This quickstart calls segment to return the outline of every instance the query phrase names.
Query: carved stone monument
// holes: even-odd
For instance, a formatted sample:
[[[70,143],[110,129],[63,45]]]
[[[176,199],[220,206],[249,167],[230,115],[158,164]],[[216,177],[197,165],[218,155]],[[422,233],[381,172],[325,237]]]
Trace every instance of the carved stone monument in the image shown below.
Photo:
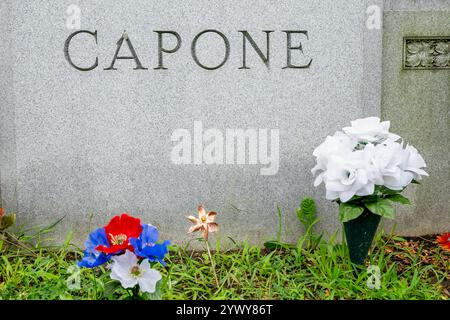
[[[277,207],[283,214],[283,238],[294,242],[303,231],[294,211],[303,196],[312,196],[317,200],[320,220],[318,228],[332,233],[339,228],[337,208],[323,198],[323,190],[315,190],[310,170],[314,162],[311,151],[327,136],[357,118],[378,115],[392,121],[393,129],[422,149],[430,168],[430,177],[413,200],[420,205],[400,214],[398,229],[404,234],[430,233],[449,229],[448,174],[449,38],[450,4],[438,0],[432,7],[412,1],[353,0],[211,1],[84,0],[72,5],[59,1],[5,0],[0,3],[0,113],[0,173],[2,206],[17,211],[20,222],[39,226],[63,218],[55,240],[60,240],[72,228],[76,240],[84,239],[89,230],[121,212],[130,212],[159,227],[164,238],[179,242],[185,241],[188,226],[185,216],[195,211],[198,203],[217,212],[222,231],[219,237],[259,243],[274,236],[278,224]]]

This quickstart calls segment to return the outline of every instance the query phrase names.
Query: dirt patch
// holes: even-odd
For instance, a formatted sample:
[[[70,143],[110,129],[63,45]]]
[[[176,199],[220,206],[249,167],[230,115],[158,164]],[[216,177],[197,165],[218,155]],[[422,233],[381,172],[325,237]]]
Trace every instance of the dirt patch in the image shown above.
[[[450,297],[450,251],[447,251],[441,248],[436,241],[437,235],[425,235],[427,236],[415,237],[404,237],[405,241],[394,240],[392,239],[387,243],[384,249],[386,254],[391,256],[390,260],[397,264],[397,270],[400,274],[404,270],[412,265],[419,264],[423,267],[429,265],[436,269],[445,271],[447,274],[447,279],[440,284],[442,286],[444,294]],[[430,270],[428,275],[432,281],[437,281],[435,274]]]

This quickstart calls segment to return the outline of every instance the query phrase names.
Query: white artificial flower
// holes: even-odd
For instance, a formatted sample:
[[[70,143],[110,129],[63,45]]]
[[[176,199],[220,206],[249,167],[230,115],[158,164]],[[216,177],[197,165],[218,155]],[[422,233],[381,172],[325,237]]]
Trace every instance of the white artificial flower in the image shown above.
[[[323,174],[326,169],[329,160],[331,156],[338,155],[344,155],[351,152],[356,145],[356,141],[353,140],[348,136],[342,132],[338,131],[332,136],[327,136],[324,142],[317,147],[312,154],[316,157],[317,165],[310,171],[314,174],[319,173],[314,182],[314,186],[320,185],[323,181]]]
[[[404,160],[404,150],[401,143],[389,141],[385,141],[387,142],[373,146],[369,145],[365,148],[371,153],[370,159],[373,172],[374,181],[376,185],[383,185],[392,190],[401,190],[411,182],[413,178],[413,174],[404,170],[403,166]]]
[[[403,153],[403,166],[404,170],[410,172],[414,175],[414,179],[419,180],[421,179],[421,176],[429,176],[422,168],[426,168],[426,164],[423,158],[413,146],[407,145]]]
[[[379,143],[384,141],[388,139],[394,141],[396,141],[401,137],[389,132],[390,122],[386,121],[381,122],[378,117],[367,117],[369,118],[358,119],[354,121],[351,121],[351,127],[344,127],[343,130],[348,135],[353,137],[359,141],[357,142],[368,143]]]
[[[415,148],[408,145],[404,148],[403,143],[396,142],[400,137],[389,132],[390,121],[381,122],[379,118],[369,117],[352,121],[352,126],[344,128],[344,132],[338,131],[333,136],[329,136],[314,150],[313,154],[316,158],[316,166],[310,171],[317,176],[314,182],[314,187],[324,182],[326,190],[326,198],[330,200],[339,200],[346,203],[354,196],[366,196],[374,194],[375,186],[384,186],[392,190],[402,190],[415,179],[420,180],[422,176],[429,176],[422,168],[426,167],[425,161]]]
[[[113,262],[112,264],[110,277],[115,280],[119,281],[124,288],[132,288],[139,284],[140,291],[151,293],[155,292],[157,282],[162,278],[159,272],[151,268],[149,261],[146,259],[139,264],[138,259],[134,253],[128,250],[124,254],[112,257]]]
[[[383,185],[392,190],[401,190],[411,183],[413,179],[421,180],[421,175],[429,175],[421,168],[426,167],[425,162],[421,156],[414,147],[408,145],[403,149],[403,144],[391,141],[389,140],[375,146],[368,144],[364,150],[368,152],[371,164],[370,166],[372,179],[376,185]]]
[[[329,200],[333,200],[340,199],[340,201],[345,202],[349,201],[354,196],[365,196],[373,194],[375,186],[374,182],[370,178],[370,170],[364,160],[364,150],[350,152],[346,157],[336,156],[332,156],[329,161],[323,176],[326,189],[326,198]]]

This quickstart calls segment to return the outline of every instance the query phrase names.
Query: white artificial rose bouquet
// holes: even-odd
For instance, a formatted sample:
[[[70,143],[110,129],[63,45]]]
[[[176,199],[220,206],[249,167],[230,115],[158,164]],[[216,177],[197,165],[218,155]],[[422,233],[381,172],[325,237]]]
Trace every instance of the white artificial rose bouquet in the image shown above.
[[[338,202],[341,222],[346,222],[358,218],[366,209],[375,214],[391,219],[395,216],[391,201],[409,205],[409,200],[400,194],[410,183],[417,183],[422,177],[428,175],[423,169],[426,165],[424,160],[415,148],[409,145],[405,146],[400,136],[389,132],[390,122],[386,121],[381,122],[376,116],[352,121],[350,127],[345,127],[332,136],[328,136],[323,143],[316,148],[313,153],[317,163],[312,170],[313,174],[317,176],[314,182],[314,187],[324,183],[326,190],[326,199]]]

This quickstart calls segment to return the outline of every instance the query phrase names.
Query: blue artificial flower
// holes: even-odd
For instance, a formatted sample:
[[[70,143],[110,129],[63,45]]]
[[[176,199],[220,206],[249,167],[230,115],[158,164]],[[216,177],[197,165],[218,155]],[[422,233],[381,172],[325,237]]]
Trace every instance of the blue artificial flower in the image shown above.
[[[170,241],[167,240],[160,244],[157,243],[159,235],[158,229],[151,225],[142,225],[143,230],[139,238],[131,238],[130,242],[134,249],[135,254],[140,257],[146,258],[150,261],[157,261],[164,266],[167,264],[163,261],[165,255],[168,253],[168,245],[170,245]]]
[[[92,232],[89,236],[85,243],[86,248],[84,252],[84,256],[82,260],[78,262],[78,266],[81,267],[92,268],[104,264],[110,260],[111,256],[96,250],[97,247],[101,245],[105,246],[109,246],[109,242],[104,228],[99,228]]]

